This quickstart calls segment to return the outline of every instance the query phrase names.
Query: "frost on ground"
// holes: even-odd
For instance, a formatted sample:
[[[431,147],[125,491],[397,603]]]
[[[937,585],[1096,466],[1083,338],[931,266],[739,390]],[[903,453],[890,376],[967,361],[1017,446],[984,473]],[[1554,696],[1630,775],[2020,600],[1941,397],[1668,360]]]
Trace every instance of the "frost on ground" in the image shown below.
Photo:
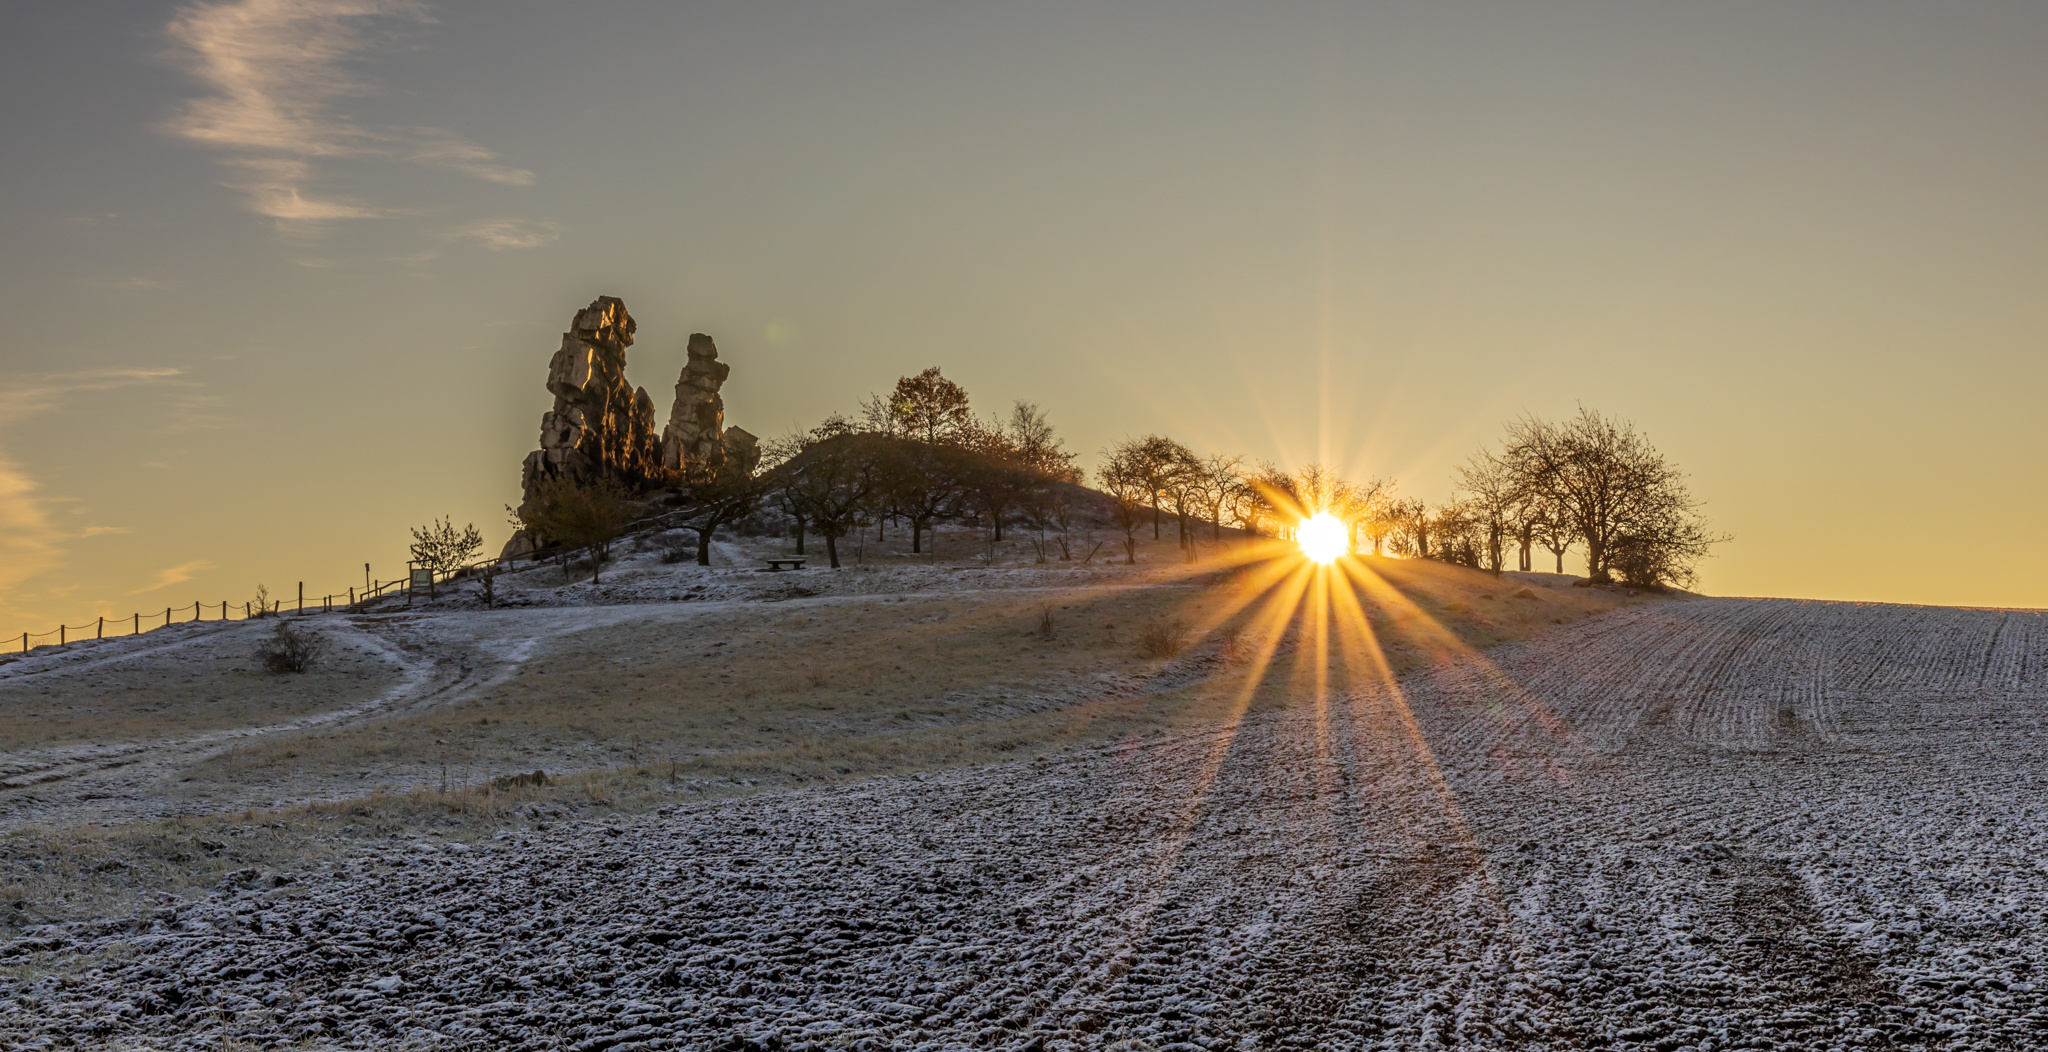
[[[322,872],[236,874],[209,898],[109,922],[46,927],[0,948],[0,1037],[8,1047],[272,1047],[293,1042],[372,1048],[1558,1048],[2028,1048],[2048,1040],[2042,788],[2048,635],[2039,614],[1778,601],[1701,600],[1641,605],[1410,676],[1395,690],[1355,684],[1317,699],[1305,646],[1283,652],[1271,674],[1298,683],[1299,705],[1250,711],[1241,721],[1090,754],[806,789],[507,834],[477,846],[416,839]]]

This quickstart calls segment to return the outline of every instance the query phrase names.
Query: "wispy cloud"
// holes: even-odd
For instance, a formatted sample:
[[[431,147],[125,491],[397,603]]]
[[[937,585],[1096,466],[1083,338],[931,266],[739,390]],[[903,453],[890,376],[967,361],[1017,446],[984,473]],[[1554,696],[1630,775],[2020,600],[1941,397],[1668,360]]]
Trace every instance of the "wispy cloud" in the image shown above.
[[[189,73],[212,89],[212,95],[187,101],[163,127],[173,135],[223,151],[232,174],[223,184],[241,192],[250,211],[276,221],[282,230],[304,233],[336,220],[386,217],[394,210],[319,192],[314,161],[333,158],[385,158],[451,170],[505,185],[530,185],[534,173],[502,163],[497,153],[445,129],[368,127],[333,109],[338,100],[375,94],[377,87],[350,74],[347,65],[372,53],[394,25],[431,23],[426,8],[415,0],[226,0],[183,8],[166,29]]]
[[[449,132],[425,128],[415,130],[421,140],[411,153],[410,159],[421,164],[454,170],[503,185],[520,186],[532,185],[535,180],[533,172],[500,164],[496,153]]]
[[[127,594],[140,595],[190,580],[199,573],[214,568],[215,564],[207,560],[194,560],[164,569],[158,571],[152,584]]]
[[[31,374],[18,378],[0,389],[0,420],[15,424],[23,417],[53,408],[66,396],[74,393],[107,390],[124,387],[160,384],[196,386],[181,379],[182,370],[174,368],[115,368],[86,370],[61,373]]]
[[[130,529],[123,527],[89,525],[83,529],[79,535],[81,539],[104,535],[121,535],[133,533]]]
[[[494,251],[534,248],[553,242],[559,237],[559,223],[510,219],[493,219],[473,222],[451,231],[449,236],[459,239],[470,240]]]
[[[62,532],[51,524],[45,499],[38,495],[39,484],[12,461],[0,456],[0,595],[12,594],[26,579],[63,565]]]

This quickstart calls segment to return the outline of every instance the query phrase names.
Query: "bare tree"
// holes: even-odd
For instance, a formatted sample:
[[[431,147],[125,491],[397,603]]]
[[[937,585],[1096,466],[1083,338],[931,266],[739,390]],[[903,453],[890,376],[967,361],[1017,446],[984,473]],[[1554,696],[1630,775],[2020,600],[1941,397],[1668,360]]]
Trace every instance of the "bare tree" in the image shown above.
[[[415,565],[430,570],[430,596],[436,594],[434,580],[464,566],[479,554],[483,544],[481,534],[472,523],[460,531],[452,526],[452,519],[436,519],[429,526],[411,528],[410,532],[413,539],[410,550]]]
[[[698,534],[696,561],[699,566],[711,566],[711,543],[717,530],[752,513],[773,485],[772,477],[759,472],[761,450],[735,447],[719,450],[717,455],[703,458],[684,456],[678,472],[678,481],[685,489],[691,503],[684,524]]]
[[[1145,512],[1150,503],[1149,473],[1140,440],[1127,440],[1102,452],[1102,462],[1097,474],[1098,481],[1115,503],[1114,512],[1117,525],[1124,534],[1127,563],[1135,564],[1136,536],[1145,521]]]
[[[1243,479],[1243,457],[1213,454],[1199,463],[1199,484],[1200,504],[1212,528],[1212,541],[1221,542],[1221,530],[1224,518],[1233,512],[1238,494],[1246,488]]]
[[[1627,422],[1613,421],[1582,407],[1576,417],[1557,425],[1529,416],[1510,424],[1503,456],[1526,486],[1546,499],[1585,547],[1590,581],[1609,582],[1618,569],[1634,583],[1690,582],[1694,564],[1710,552],[1712,545],[1730,539],[1710,533],[1679,471]],[[1630,550],[1624,565],[1615,565],[1618,546],[1626,544]]]
[[[1394,501],[1387,511],[1388,519],[1394,524],[1392,547],[1397,555],[1412,558],[1431,558],[1432,550],[1430,545],[1432,521],[1429,506],[1420,499],[1408,498]]]
[[[1008,444],[1003,454],[1049,478],[1073,482],[1079,479],[1080,473],[1073,463],[1075,455],[1065,450],[1062,441],[1045,413],[1034,403],[1020,400],[1014,403],[1012,410],[1001,431]]]
[[[1469,502],[1454,500],[1438,506],[1429,517],[1429,534],[1435,549],[1431,557],[1439,561],[1480,569],[1485,548],[1486,529],[1479,513]]]
[[[1534,508],[1531,519],[1531,534],[1534,539],[1555,556],[1555,573],[1564,574],[1563,555],[1573,544],[1574,537],[1571,524],[1551,505],[1544,501]]]
[[[534,536],[561,545],[561,563],[566,581],[568,568],[567,552],[588,547],[592,554],[593,583],[599,583],[601,564],[608,556],[610,542],[617,538],[634,516],[624,485],[610,478],[583,480],[568,476],[558,476],[544,481],[533,498],[516,510],[508,508],[514,523]]]
[[[1355,482],[1339,479],[1332,489],[1325,509],[1345,527],[1347,550],[1356,551],[1356,537],[1362,532],[1369,534],[1368,525],[1391,496],[1392,482],[1375,477],[1362,482]]]
[[[846,421],[835,416],[803,436],[799,451],[780,467],[781,485],[802,509],[817,533],[825,539],[829,564],[834,570],[841,567],[837,540],[865,524],[870,506],[880,486],[884,456],[879,445],[887,440],[881,436],[855,432]]]
[[[1047,476],[1024,462],[1004,431],[988,426],[978,426],[962,433],[960,450],[957,457],[960,492],[988,519],[989,543],[993,545],[1002,542],[1005,522],[1021,503]]]
[[[1282,538],[1291,531],[1294,525],[1307,514],[1297,477],[1271,464],[1263,463],[1247,480],[1247,485],[1258,497],[1244,509],[1249,513],[1249,524],[1252,531]]]
[[[1483,449],[1456,469],[1458,484],[1465,496],[1462,503],[1481,535],[1479,542],[1484,556],[1484,567],[1497,576],[1504,570],[1506,542],[1515,531],[1517,516],[1524,502],[1524,486],[1518,474],[1502,459]]]
[[[1182,446],[1178,451],[1181,460],[1168,471],[1163,472],[1159,480],[1165,501],[1175,517],[1178,543],[1185,561],[1195,561],[1196,523],[1208,515],[1210,475],[1203,461]]]
[[[957,384],[943,377],[938,367],[931,367],[914,376],[900,378],[887,404],[887,416],[902,433],[927,444],[935,444],[951,438],[974,423],[967,393]]]
[[[1404,529],[1407,518],[1406,502],[1396,496],[1393,482],[1387,482],[1360,522],[1360,529],[1371,541],[1374,556],[1383,556],[1386,551],[1386,543],[1390,537],[1395,537]]]
[[[1151,435],[1125,445],[1130,445],[1132,469],[1138,471],[1148,494],[1147,503],[1150,507],[1154,539],[1160,539],[1164,499],[1170,488],[1177,484],[1180,477],[1196,459],[1185,446],[1165,436]]]

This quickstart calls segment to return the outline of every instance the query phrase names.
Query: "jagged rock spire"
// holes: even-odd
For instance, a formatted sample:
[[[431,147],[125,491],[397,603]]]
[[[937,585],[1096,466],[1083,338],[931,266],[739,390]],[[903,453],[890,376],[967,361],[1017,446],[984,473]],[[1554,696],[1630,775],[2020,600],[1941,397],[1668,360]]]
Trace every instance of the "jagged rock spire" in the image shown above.
[[[625,380],[626,350],[633,342],[636,325],[620,299],[602,295],[575,316],[549,366],[547,387],[555,396],[554,407],[543,416],[539,448],[528,455],[522,470],[523,500],[532,500],[543,481],[551,477],[612,478],[635,490],[659,478],[660,450],[654,431],[654,405],[644,389],[635,389]]]

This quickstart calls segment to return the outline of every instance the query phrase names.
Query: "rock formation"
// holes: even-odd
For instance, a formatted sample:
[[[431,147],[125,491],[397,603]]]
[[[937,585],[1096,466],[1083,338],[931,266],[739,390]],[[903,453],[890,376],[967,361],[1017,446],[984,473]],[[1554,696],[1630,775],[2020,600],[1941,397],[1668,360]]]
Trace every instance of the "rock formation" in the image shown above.
[[[750,462],[758,458],[758,439],[744,429],[723,427],[723,403],[719,391],[730,373],[730,366],[719,361],[715,342],[708,334],[692,333],[686,347],[687,361],[675,387],[676,397],[661,442],[662,466],[669,471],[682,471],[686,465],[716,464],[722,458],[735,457]]]
[[[668,423],[662,435],[662,465],[669,470],[681,469],[685,461],[702,461],[722,454],[720,439],[723,428],[723,403],[718,390],[730,374],[730,366],[718,360],[718,352],[712,337],[695,332],[689,338],[686,350],[687,360],[675,387],[675,398]]]
[[[547,479],[562,476],[586,479],[612,478],[637,491],[660,478],[660,451],[654,432],[654,406],[645,390],[631,388],[625,377],[625,349],[634,342],[635,323],[619,298],[601,296],[577,314],[549,366],[547,387],[555,396],[554,407],[543,416],[539,449],[527,455],[522,472],[523,500],[530,502]]]
[[[523,510],[528,509],[545,481],[559,476],[583,479],[612,478],[636,493],[679,485],[678,471],[687,463],[712,465],[730,456],[751,464],[759,458],[757,438],[740,428],[724,428],[720,390],[731,369],[719,360],[714,340],[705,334],[692,334],[687,345],[687,363],[676,384],[676,398],[668,425],[658,436],[654,429],[655,407],[645,389],[635,389],[625,380],[626,350],[634,341],[636,325],[620,299],[603,295],[576,314],[549,366],[547,388],[555,397],[554,407],[543,416],[539,448],[527,455],[522,470]],[[521,530],[507,544],[503,555],[513,557],[536,551],[538,545]]]

